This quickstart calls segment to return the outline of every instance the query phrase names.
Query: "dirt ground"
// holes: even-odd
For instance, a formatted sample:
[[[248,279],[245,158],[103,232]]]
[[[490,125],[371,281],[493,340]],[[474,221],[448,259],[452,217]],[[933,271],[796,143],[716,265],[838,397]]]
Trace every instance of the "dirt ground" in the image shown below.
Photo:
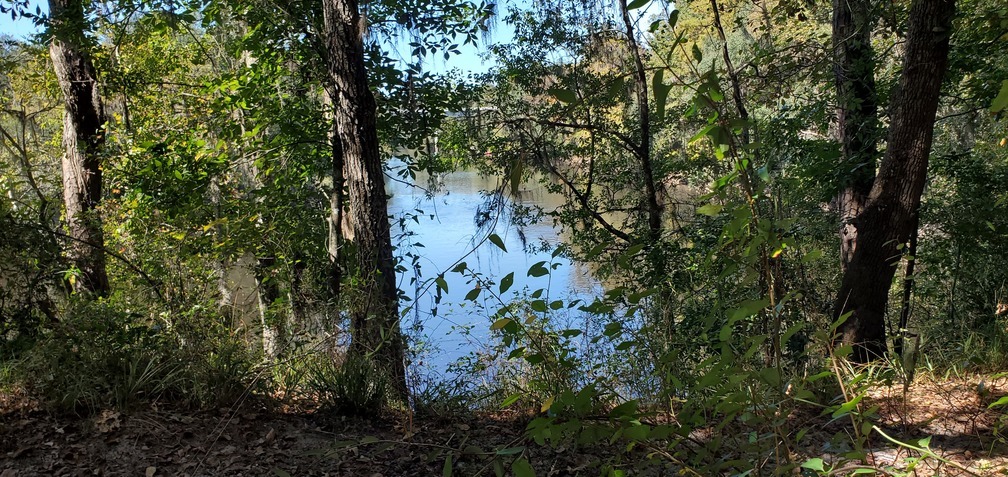
[[[542,447],[525,438],[523,432],[528,419],[481,416],[448,419],[399,417],[380,419],[331,417],[250,401],[228,408],[197,412],[152,407],[127,413],[107,410],[85,418],[47,414],[24,397],[0,396],[0,477],[38,476],[357,476],[376,477],[445,475],[446,459],[450,454],[452,475],[495,475],[495,460],[505,468],[519,453],[533,463],[537,475],[599,475],[604,452],[619,450],[602,447]],[[929,447],[946,461],[930,458],[918,465],[915,475],[1008,475],[1008,445],[996,427],[1005,414],[986,407],[1008,392],[1008,381],[964,378],[948,381],[919,383],[905,392],[901,386],[875,389],[864,402],[865,406],[879,405],[879,428],[892,437],[917,445],[920,438],[931,436]],[[894,445],[875,433],[868,465],[905,467],[919,454]],[[653,464],[642,451],[639,466],[628,468],[627,475],[678,475],[670,463]],[[823,443],[845,425],[843,419],[832,422],[825,416],[805,440]],[[806,449],[807,457],[821,457],[828,463],[832,458],[829,448]],[[848,468],[834,475],[849,475],[855,468]]]

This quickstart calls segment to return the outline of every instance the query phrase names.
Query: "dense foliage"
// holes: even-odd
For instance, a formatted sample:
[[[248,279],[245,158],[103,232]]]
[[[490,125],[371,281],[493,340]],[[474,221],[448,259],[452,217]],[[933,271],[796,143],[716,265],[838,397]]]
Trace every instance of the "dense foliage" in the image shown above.
[[[29,39],[2,38],[0,64],[0,389],[24,389],[56,408],[84,413],[157,401],[204,407],[233,402],[249,392],[291,402],[312,401],[323,411],[369,415],[391,409],[439,415],[505,408],[529,413],[528,438],[539,446],[625,442],[625,453],[600,457],[600,468],[611,475],[635,468],[635,449],[692,475],[850,472],[864,466],[876,410],[858,403],[879,383],[914,380],[915,370],[1000,372],[1008,366],[1008,134],[1008,7],[994,0],[960,0],[953,20],[935,119],[904,112],[915,97],[899,88],[917,65],[902,63],[914,44],[915,8],[945,0],[865,2],[876,117],[865,121],[878,150],[868,163],[849,160],[837,117],[857,108],[839,94],[835,4],[782,0],[629,1],[553,0],[498,5],[476,0],[364,1],[293,2],[206,0],[197,2],[51,2],[83,8],[79,23],[60,22],[18,0],[0,3],[4,13],[35,20],[41,33]],[[498,224],[519,232],[534,222],[553,224],[562,241],[525,247],[552,257],[529,267],[528,277],[548,277],[567,261],[582,265],[605,290],[597,297],[566,299],[548,288],[517,288],[514,275],[491,276],[460,250],[456,263],[430,265],[409,227],[436,217],[423,209],[392,217],[400,322],[368,331],[377,345],[352,353],[379,306],[372,282],[383,279],[355,225],[363,209],[387,217],[387,210],[354,204],[347,124],[368,124],[362,117],[340,117],[349,86],[338,77],[331,6],[362,13],[362,52],[385,181],[407,182],[432,195],[445,176],[464,169],[497,179],[474,214],[480,233],[469,245],[506,249]],[[899,129],[908,116],[934,132],[924,155],[926,185],[908,237],[901,236],[884,262],[897,274],[883,284],[888,295],[880,354],[848,340],[851,324],[869,320],[838,297],[849,264],[841,262],[841,203],[845,187],[901,158]],[[48,47],[56,39],[82,51],[97,75],[107,120],[99,132],[103,192],[89,224],[101,227],[104,243],[85,243],[107,259],[108,291],[82,289],[73,218],[67,216],[66,97]],[[479,320],[489,342],[441,370],[419,366],[437,344],[419,323],[411,329],[400,323],[436,318],[449,293],[449,276],[471,287],[457,305]],[[822,459],[801,412],[850,422],[826,447],[833,459]],[[490,71],[474,75],[428,67],[481,44]],[[524,450],[511,447],[494,456],[493,469],[532,475]],[[522,189],[537,182],[563,200],[553,209],[523,202]],[[926,458],[939,458],[926,445],[885,438]],[[408,392],[401,392],[390,360],[406,363]],[[388,352],[403,327],[409,347]],[[884,472],[911,472],[914,462]],[[1005,397],[985,404],[1006,408]]]

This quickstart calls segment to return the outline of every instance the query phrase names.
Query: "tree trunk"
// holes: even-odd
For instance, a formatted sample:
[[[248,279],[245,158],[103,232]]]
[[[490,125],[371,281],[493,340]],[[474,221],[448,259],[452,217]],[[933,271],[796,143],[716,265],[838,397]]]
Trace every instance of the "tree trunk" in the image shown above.
[[[86,50],[82,27],[85,23],[83,2],[71,0],[49,0],[51,19],[50,30],[53,34],[50,51],[56,77],[63,93],[65,110],[64,114],[62,171],[63,189],[68,234],[71,240],[67,248],[68,257],[80,272],[72,287],[79,292],[88,292],[105,297],[109,292],[101,217],[96,209],[102,198],[102,150],[105,142],[104,127],[106,119],[93,63]]]
[[[262,341],[264,356],[269,362],[274,362],[284,354],[287,337],[286,336],[285,318],[281,310],[277,310],[275,305],[280,296],[280,292],[276,277],[272,275],[277,262],[274,257],[257,257],[254,272],[257,288],[258,305],[260,313],[262,332]]]
[[[875,79],[875,62],[871,42],[871,32],[873,24],[870,1],[865,0],[834,0],[833,28],[834,70],[837,99],[838,138],[841,145],[842,180],[841,189],[836,201],[840,217],[841,269],[845,272],[853,256],[857,240],[857,228],[850,222],[863,210],[872,186],[877,162],[878,118]]]
[[[662,228],[661,209],[658,203],[651,153],[651,139],[650,112],[646,71],[640,53],[640,48],[636,39],[633,24],[630,17],[626,0],[620,0],[619,4],[627,38],[627,44],[634,62],[634,70],[633,74],[638,105],[638,126],[640,130],[640,142],[636,151],[644,179],[646,208],[648,220],[648,237],[651,247],[657,247],[661,236]],[[655,274],[663,275],[665,270],[654,270]]]
[[[897,265],[901,257],[898,247],[910,239],[927,176],[927,169],[942,79],[947,68],[952,19],[955,9],[954,0],[917,0],[911,5],[905,55],[897,91],[892,100],[886,154],[863,209],[850,223],[857,229],[857,242],[844,276],[834,309],[835,319],[849,312],[851,316],[839,327],[837,339],[854,347],[851,359],[864,363],[883,355],[887,349],[884,320],[889,292]]]
[[[367,357],[390,376],[393,390],[399,397],[406,397],[404,350],[399,321],[398,298],[383,173],[377,134],[375,99],[368,86],[363,56],[362,21],[356,0],[323,0],[329,93],[332,100],[335,133],[333,134],[334,166],[341,160],[347,191],[346,204],[355,252],[360,288],[351,301],[351,353]],[[333,217],[342,216],[341,210],[333,210]]]

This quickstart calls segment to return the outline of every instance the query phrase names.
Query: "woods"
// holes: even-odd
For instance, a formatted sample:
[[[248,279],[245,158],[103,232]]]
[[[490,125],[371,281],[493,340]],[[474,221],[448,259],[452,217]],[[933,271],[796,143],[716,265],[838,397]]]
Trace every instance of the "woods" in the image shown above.
[[[1004,451],[1008,404],[1008,268],[1008,121],[1008,8],[992,0],[820,1],[653,0],[506,2],[479,0],[104,2],[7,0],[0,2],[0,105],[0,449],[9,457],[0,472],[99,471],[92,456],[125,456],[101,472],[316,475],[317,467],[336,475],[560,475],[598,474],[793,475],[995,475],[1008,472]],[[151,421],[202,459],[150,442],[158,462],[119,446]],[[237,439],[229,451],[185,429],[212,416],[220,411],[221,432]],[[71,447],[89,459],[62,458]],[[324,446],[319,462],[308,446]]]

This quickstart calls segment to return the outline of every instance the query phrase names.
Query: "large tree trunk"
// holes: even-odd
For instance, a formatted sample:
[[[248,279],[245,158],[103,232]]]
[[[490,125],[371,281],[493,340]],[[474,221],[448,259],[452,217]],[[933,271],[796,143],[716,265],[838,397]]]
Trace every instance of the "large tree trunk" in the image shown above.
[[[82,28],[85,22],[82,2],[71,0],[49,0],[49,7],[52,20],[50,27],[53,36],[50,46],[50,52],[56,76],[64,96],[65,111],[64,115],[62,173],[64,199],[68,234],[71,240],[67,248],[68,256],[81,273],[74,282],[74,290],[104,296],[109,292],[101,219],[96,209],[102,197],[102,149],[105,143],[104,126],[106,119],[93,63],[86,50]]]
[[[853,256],[857,240],[857,229],[850,221],[862,212],[870,192],[875,174],[878,136],[878,118],[875,79],[875,62],[871,43],[872,17],[870,0],[834,0],[833,27],[834,71],[837,94],[837,111],[838,135],[841,146],[842,171],[844,175],[836,202],[840,217],[841,267],[845,272]]]
[[[911,5],[905,55],[897,91],[892,100],[890,110],[891,123],[888,136],[886,154],[863,209],[851,222],[857,230],[857,243],[843,278],[834,309],[834,318],[850,312],[850,317],[840,326],[838,340],[854,346],[853,361],[866,362],[883,355],[887,349],[884,320],[890,287],[901,255],[897,246],[907,243],[916,224],[914,217],[919,207],[927,176],[927,169],[942,79],[947,68],[952,19],[955,9],[954,0],[917,0]]]
[[[404,349],[399,323],[398,298],[382,166],[377,135],[375,99],[368,86],[363,56],[362,23],[356,0],[323,0],[329,93],[332,102],[335,131],[333,135],[334,169],[341,159],[347,190],[346,204],[334,204],[338,208],[347,205],[360,287],[350,301],[351,317],[351,353],[368,357],[391,378],[393,391],[401,397],[406,397]],[[341,209],[332,211],[334,217],[342,216]]]

